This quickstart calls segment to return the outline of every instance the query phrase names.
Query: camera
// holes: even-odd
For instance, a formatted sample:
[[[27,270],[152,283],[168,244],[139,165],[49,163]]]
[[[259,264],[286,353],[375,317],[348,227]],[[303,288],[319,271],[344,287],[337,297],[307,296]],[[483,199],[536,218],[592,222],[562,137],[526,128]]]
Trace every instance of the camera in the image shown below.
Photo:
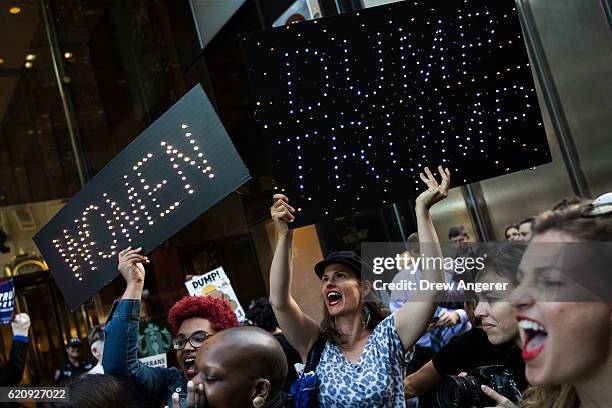
[[[481,389],[481,385],[487,385],[501,395],[502,395],[514,402],[518,402],[521,396],[514,373],[509,369],[501,365],[493,365],[479,367],[469,370],[466,377],[452,376],[444,376],[439,385],[437,393],[437,399],[438,405],[442,408],[465,408],[495,406],[497,403],[483,393]]]

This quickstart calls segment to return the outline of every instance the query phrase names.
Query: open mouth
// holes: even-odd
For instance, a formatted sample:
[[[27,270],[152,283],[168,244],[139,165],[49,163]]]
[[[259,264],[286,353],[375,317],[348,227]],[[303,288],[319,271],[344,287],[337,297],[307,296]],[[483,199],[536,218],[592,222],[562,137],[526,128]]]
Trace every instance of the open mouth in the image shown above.
[[[332,291],[327,292],[327,298],[329,306],[334,306],[340,303],[342,296],[340,292],[334,290],[330,290]]]
[[[544,348],[548,333],[546,331],[544,327],[534,320],[523,318],[518,318],[518,324],[521,334],[523,347],[522,348],[522,358],[527,362],[536,358]]]
[[[188,357],[183,360],[184,362],[186,375],[190,378],[195,376],[197,374],[197,370],[195,366],[195,358],[193,357]]]

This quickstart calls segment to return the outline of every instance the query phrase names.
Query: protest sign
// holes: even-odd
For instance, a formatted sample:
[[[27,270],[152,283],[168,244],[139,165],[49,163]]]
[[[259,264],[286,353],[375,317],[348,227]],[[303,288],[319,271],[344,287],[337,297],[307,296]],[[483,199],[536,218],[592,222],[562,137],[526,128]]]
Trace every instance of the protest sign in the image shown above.
[[[208,209],[223,199],[250,178],[248,171],[238,154],[202,87],[198,84],[124,149],[60,210],[57,215],[33,238],[72,311],[83,303],[117,275],[117,253],[128,246],[143,248],[143,253],[148,253]]]
[[[0,325],[6,325],[10,324],[13,318],[14,312],[14,289],[13,278],[0,282]]]
[[[225,299],[229,301],[239,321],[244,322],[246,318],[244,310],[240,304],[231,284],[229,279],[221,266],[203,275],[197,276],[186,282],[185,284],[190,295],[195,296],[211,296]]]
[[[167,368],[167,357],[166,353],[151,356],[138,359],[144,364],[150,367],[157,368]]]
[[[255,107],[269,153],[278,190],[288,196],[299,214],[292,226],[296,227],[416,197],[423,187],[418,175],[426,167],[446,166],[451,170],[453,186],[461,185],[537,166],[552,161],[548,145],[530,66],[514,2],[467,1],[402,2],[243,35],[241,42],[247,62],[249,78],[257,101]]]

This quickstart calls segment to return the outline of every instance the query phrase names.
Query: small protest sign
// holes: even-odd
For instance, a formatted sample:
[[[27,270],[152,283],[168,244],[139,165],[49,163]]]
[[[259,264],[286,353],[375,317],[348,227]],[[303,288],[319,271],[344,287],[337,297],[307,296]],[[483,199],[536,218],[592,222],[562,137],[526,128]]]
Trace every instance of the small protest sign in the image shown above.
[[[162,353],[164,354],[160,354],[142,358],[139,359],[142,363],[150,367],[157,368],[167,368],[167,357],[166,353]]]
[[[221,266],[203,275],[197,276],[186,282],[185,284],[190,295],[195,296],[211,296],[225,299],[229,301],[239,321],[242,322],[246,320],[246,316],[244,310],[240,304],[228,277]]]
[[[10,324],[13,318],[14,312],[14,289],[13,278],[7,280],[0,283],[0,325],[6,325]]]

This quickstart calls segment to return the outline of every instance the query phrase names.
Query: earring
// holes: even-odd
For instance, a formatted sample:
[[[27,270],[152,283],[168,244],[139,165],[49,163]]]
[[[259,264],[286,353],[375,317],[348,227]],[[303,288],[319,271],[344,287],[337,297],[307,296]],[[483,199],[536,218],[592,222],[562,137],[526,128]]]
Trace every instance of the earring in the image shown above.
[[[254,408],[262,408],[265,404],[265,400],[263,397],[259,396],[253,399],[252,404]]]
[[[363,307],[362,318],[362,322],[365,327],[369,327],[368,326],[370,322],[371,313],[369,308],[365,303]]]

